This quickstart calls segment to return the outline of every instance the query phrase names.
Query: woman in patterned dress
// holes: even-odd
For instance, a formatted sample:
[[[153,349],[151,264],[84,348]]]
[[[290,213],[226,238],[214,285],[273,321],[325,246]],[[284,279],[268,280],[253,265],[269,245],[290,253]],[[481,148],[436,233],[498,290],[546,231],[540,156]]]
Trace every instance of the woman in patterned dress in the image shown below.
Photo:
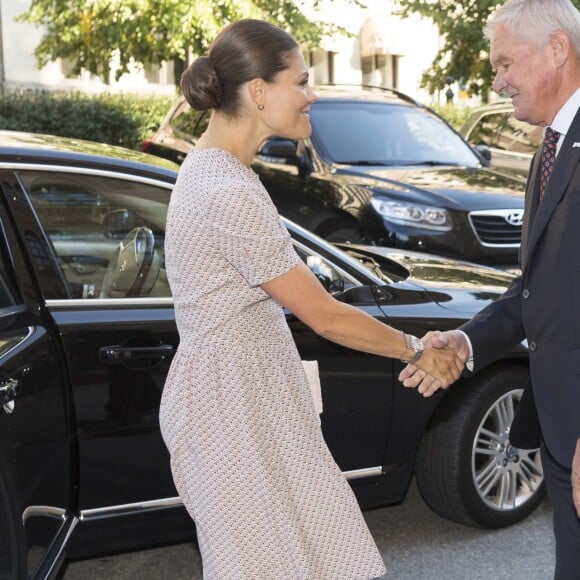
[[[283,312],[284,306],[323,337],[348,347],[413,362],[446,387],[459,376],[463,363],[450,351],[418,350],[405,335],[353,307],[332,298],[298,256],[271,200],[250,165],[259,145],[272,134],[296,140],[310,136],[309,106],[316,99],[308,83],[308,71],[296,42],[284,31],[266,22],[246,19],[229,25],[217,36],[207,56],[197,58],[181,78],[184,95],[194,110],[213,110],[207,130],[184,161],[170,202],[165,243],[167,272],[173,295],[180,342],[165,385],[160,412],[162,434],[170,453],[172,472],[177,489],[196,525],[205,580],[349,580],[375,578],[385,573],[383,561],[368,530],[354,494],[324,443],[307,378]]]

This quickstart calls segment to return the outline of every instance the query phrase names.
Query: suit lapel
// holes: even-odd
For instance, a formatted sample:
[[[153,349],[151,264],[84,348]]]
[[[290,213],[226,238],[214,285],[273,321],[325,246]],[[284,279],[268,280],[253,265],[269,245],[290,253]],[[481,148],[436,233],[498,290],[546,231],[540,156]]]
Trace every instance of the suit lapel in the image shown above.
[[[537,154],[528,185],[531,190],[530,211],[529,230],[526,237],[526,247],[522,251],[522,270],[526,261],[530,258],[541,235],[548,223],[555,209],[565,192],[580,161],[580,148],[573,145],[580,142],[580,109],[574,119],[570,128],[561,146],[553,172],[546,188],[542,202],[538,207],[539,199],[539,186],[537,174],[540,154]],[[537,206],[537,210],[534,217],[534,210]]]

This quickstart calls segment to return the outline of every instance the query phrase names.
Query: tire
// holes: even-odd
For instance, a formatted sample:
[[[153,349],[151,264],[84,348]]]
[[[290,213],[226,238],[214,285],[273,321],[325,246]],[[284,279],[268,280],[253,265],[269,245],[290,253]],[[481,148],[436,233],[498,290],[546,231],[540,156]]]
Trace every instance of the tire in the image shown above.
[[[545,494],[539,449],[521,450],[509,446],[509,428],[528,377],[527,369],[515,367],[488,369],[478,374],[469,382],[454,386],[442,403],[424,436],[419,449],[416,466],[416,479],[419,491],[429,507],[443,517],[473,527],[493,529],[511,525],[525,518],[536,509]]]

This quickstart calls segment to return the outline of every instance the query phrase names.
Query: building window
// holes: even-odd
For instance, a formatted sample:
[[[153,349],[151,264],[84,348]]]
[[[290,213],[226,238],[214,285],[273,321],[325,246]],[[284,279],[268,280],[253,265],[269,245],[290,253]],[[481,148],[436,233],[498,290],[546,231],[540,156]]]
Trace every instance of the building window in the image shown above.
[[[361,60],[363,83],[365,85],[385,87],[396,89],[398,88],[398,73],[399,55],[383,54],[374,54],[367,56],[363,56]]]
[[[310,51],[305,56],[305,60],[308,64],[310,71],[311,78],[310,79],[311,84],[333,84],[335,81],[335,52],[320,50]]]

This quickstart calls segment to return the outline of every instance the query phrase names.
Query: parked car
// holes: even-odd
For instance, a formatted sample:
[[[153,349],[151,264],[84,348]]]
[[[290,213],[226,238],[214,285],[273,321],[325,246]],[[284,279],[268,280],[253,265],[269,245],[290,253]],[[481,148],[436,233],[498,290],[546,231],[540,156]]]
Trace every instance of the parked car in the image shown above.
[[[476,108],[460,129],[459,133],[489,161],[492,167],[513,171],[522,176],[527,177],[532,157],[540,145],[543,139],[543,128],[518,120],[514,116],[514,109],[510,99],[502,99],[493,103]]]
[[[165,216],[178,166],[160,158],[103,145],[40,135],[0,132],[0,531],[0,578],[53,578],[63,559],[186,540],[194,535],[194,527],[173,486],[168,455],[159,431],[158,409],[167,371],[179,341],[164,263]],[[287,319],[303,359],[319,361],[324,405],[321,427],[332,454],[352,486],[362,508],[402,502],[414,471],[424,500],[440,515],[468,525],[493,528],[515,523],[534,510],[545,492],[539,450],[519,451],[509,447],[509,426],[528,376],[528,351],[523,343],[487,369],[428,399],[397,382],[401,362],[344,348],[319,337],[287,311]],[[429,329],[452,329],[498,296],[513,277],[505,272],[430,255],[364,245],[333,245],[286,219],[297,252],[333,295],[404,331],[422,336]]]
[[[309,108],[313,131],[312,138],[298,142],[275,138],[266,141],[255,158],[253,166],[282,214],[329,241],[352,241],[426,252],[506,268],[516,268],[523,215],[524,179],[484,167],[485,161],[440,116],[401,93],[389,90],[365,90],[341,87],[315,87],[319,99]],[[176,101],[155,135],[144,143],[144,150],[180,163],[206,128],[210,113],[193,111],[181,96]]]

